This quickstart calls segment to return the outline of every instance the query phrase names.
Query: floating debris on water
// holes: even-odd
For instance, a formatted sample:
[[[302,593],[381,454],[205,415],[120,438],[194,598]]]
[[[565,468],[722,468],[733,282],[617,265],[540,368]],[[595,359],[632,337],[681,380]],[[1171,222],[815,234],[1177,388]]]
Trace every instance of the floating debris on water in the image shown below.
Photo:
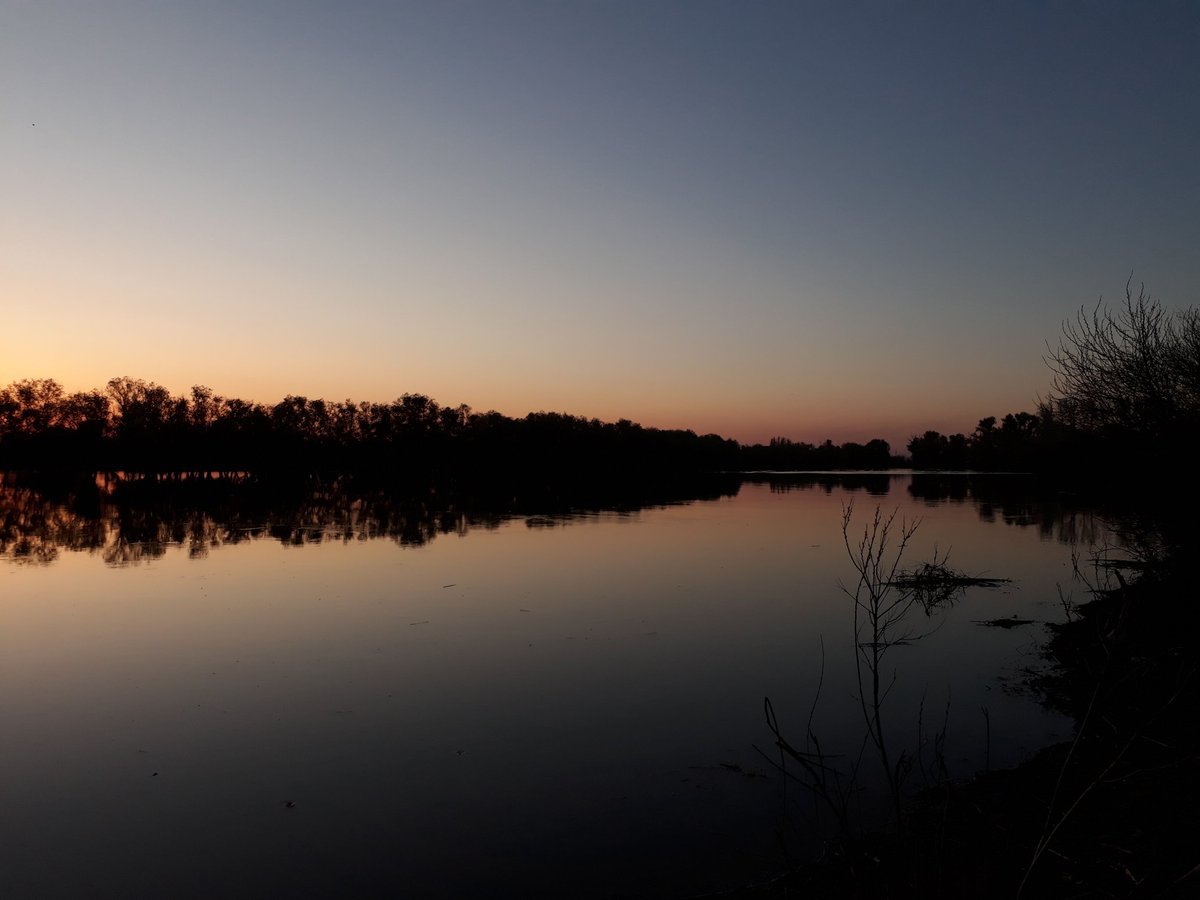
[[[995,627],[1008,629],[1031,624],[1035,624],[1035,620],[1029,619],[1019,618],[1015,615],[1005,618],[999,618],[987,620],[973,620],[975,624],[990,627]]]

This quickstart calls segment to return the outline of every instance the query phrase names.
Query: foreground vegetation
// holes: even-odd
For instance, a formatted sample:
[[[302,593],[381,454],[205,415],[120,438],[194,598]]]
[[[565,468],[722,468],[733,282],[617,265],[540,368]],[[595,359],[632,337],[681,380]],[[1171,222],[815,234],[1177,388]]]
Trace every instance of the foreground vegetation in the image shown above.
[[[1077,720],[1074,740],[1047,748],[1017,769],[983,773],[963,784],[947,780],[907,801],[890,829],[872,834],[843,834],[829,844],[822,860],[793,868],[778,879],[721,896],[744,898],[1090,897],[1194,897],[1200,890],[1200,865],[1192,825],[1200,792],[1200,655],[1193,637],[1200,618],[1194,599],[1192,560],[1161,542],[1156,534],[1154,556],[1095,560],[1093,570],[1105,579],[1088,602],[1068,607],[1068,621],[1054,627],[1044,653],[1054,666],[1034,684],[1046,703]]]

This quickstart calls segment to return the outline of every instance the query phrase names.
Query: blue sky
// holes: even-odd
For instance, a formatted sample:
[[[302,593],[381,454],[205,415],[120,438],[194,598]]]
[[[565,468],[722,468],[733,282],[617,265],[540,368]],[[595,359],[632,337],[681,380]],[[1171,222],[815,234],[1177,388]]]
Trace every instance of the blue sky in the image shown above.
[[[1130,272],[1168,305],[1192,304],[1200,278],[1200,7],[1194,4],[708,3],[531,2],[355,3],[118,3],[0,3],[0,289],[7,326],[0,335],[0,381],[51,376],[78,390],[123,374],[272,402],[287,394],[386,401],[407,390],[516,415],[540,408],[720,433],[746,440],[904,439],[923,429],[970,430],[979,417],[1031,407],[1046,386],[1045,345],[1080,305],[1120,297]]]

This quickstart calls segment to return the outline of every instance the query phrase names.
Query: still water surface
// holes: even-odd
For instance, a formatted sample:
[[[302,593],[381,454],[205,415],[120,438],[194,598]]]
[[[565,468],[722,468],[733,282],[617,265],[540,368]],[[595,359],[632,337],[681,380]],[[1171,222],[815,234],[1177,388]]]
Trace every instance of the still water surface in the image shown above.
[[[1011,763],[1070,732],[1070,724],[1018,689],[1024,668],[1039,665],[1040,625],[998,629],[977,622],[1012,615],[1044,622],[1062,619],[1058,587],[1082,600],[1071,574],[1071,540],[1101,538],[1090,515],[1064,512],[1053,501],[1003,506],[966,491],[921,491],[907,475],[859,483],[827,479],[745,482],[718,499],[588,515],[498,516],[475,528],[465,519],[421,544],[380,536],[371,522],[309,525],[302,541],[270,527],[207,521],[204,534],[142,554],[136,541],[116,552],[120,515],[99,514],[83,525],[95,539],[31,555],[21,551],[10,527],[0,572],[0,711],[3,733],[0,895],[13,897],[252,896],[682,896],[731,886],[782,867],[781,834],[793,851],[811,840],[809,813],[793,788],[784,806],[779,777],[758,750],[772,750],[762,710],[769,695],[785,732],[801,744],[810,707],[825,750],[854,755],[864,734],[854,686],[854,642],[849,601],[838,586],[853,579],[840,532],[842,506],[853,501],[859,526],[877,505],[921,522],[908,559],[916,564],[940,547],[967,573],[1012,579],[999,589],[972,588],[948,611],[916,625],[934,632],[887,657],[897,681],[886,711],[897,748],[917,751],[919,719],[927,734],[947,724],[947,762],[956,776]]]

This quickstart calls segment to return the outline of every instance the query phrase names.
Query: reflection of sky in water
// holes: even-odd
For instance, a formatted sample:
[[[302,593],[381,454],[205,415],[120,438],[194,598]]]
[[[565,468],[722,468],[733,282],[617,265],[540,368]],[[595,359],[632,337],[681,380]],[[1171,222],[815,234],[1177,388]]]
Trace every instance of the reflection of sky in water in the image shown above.
[[[554,527],[528,527],[522,518],[408,549],[380,539],[290,547],[270,539],[247,541],[192,560],[183,545],[142,566],[107,568],[94,554],[63,552],[52,566],[0,566],[0,706],[6,722],[2,840],[12,863],[0,875],[3,894],[120,896],[194,893],[438,893],[588,890],[629,883],[651,890],[657,872],[681,892],[720,887],[724,866],[778,866],[771,830],[780,813],[776,779],[747,777],[721,763],[767,772],[753,745],[769,748],[761,700],[770,694],[785,733],[800,742],[825,648],[825,683],[814,720],[827,752],[853,752],[863,732],[853,691],[850,604],[836,584],[852,575],[840,539],[841,489],[771,492],[766,484],[746,484],[736,497],[619,515],[593,515]],[[972,621],[1016,614],[1040,620],[1060,618],[1056,582],[1070,589],[1069,547],[1028,527],[982,520],[974,504],[924,504],[895,488],[881,502],[922,518],[911,561],[948,547],[958,569],[1014,579],[999,590],[972,589],[931,636],[887,655],[899,678],[885,711],[898,747],[913,747],[922,696],[926,731],[938,728],[950,700],[949,765],[962,775],[983,766],[985,705],[991,717],[991,763],[1008,764],[1067,729],[1066,723],[998,686],[1037,661],[1038,628],[982,629]],[[854,494],[861,523],[878,498]]]

